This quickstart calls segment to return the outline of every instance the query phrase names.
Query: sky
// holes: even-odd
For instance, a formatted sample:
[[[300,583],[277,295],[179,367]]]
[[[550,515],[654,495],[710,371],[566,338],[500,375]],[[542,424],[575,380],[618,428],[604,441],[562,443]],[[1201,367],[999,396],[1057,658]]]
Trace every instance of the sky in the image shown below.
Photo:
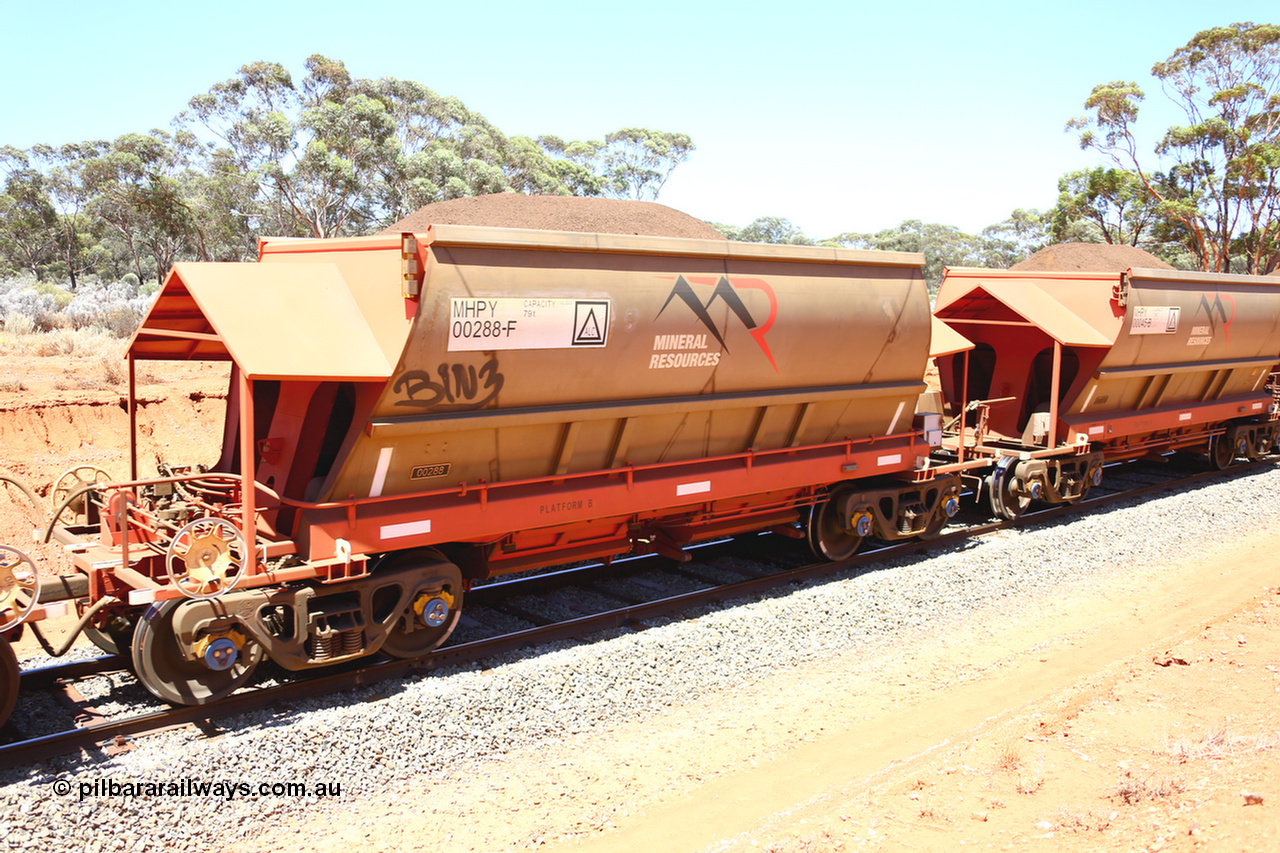
[[[909,218],[950,225],[973,234],[1016,210],[1052,208],[1062,174],[1104,162],[1063,126],[1079,114],[1094,85],[1115,80],[1135,80],[1147,94],[1137,124],[1148,156],[1166,127],[1182,121],[1149,71],[1201,30],[1238,21],[1277,22],[1275,1],[1009,3],[806,1],[760,4],[666,0],[620,3],[561,0],[555,3],[437,0],[285,3],[237,0],[193,4],[144,0],[66,0],[57,4],[2,0],[6,44],[0,60],[0,145],[59,144],[168,127],[190,98],[254,60],[278,61],[301,79],[305,57],[317,52],[344,62],[353,77],[411,79],[462,101],[507,134],[593,140],[628,125],[688,133],[698,148],[663,187],[659,202],[709,221],[742,226],[761,216],[784,217],[814,238],[890,228]]]

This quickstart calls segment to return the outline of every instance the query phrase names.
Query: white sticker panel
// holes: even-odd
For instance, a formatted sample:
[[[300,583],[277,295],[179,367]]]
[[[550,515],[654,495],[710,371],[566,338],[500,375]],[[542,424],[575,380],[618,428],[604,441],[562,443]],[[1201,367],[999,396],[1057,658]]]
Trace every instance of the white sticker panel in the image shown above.
[[[1090,426],[1087,433],[1091,436],[1101,434],[1105,431],[1105,425],[1096,425],[1094,426]]]
[[[1186,421],[1190,421],[1192,418],[1192,413],[1187,412],[1179,414],[1178,420],[1181,422]]]
[[[607,344],[611,299],[535,298],[509,297],[463,298],[450,298],[448,351],[480,351],[554,349],[582,347],[603,347]]]
[[[892,455],[886,455],[877,458],[877,466],[882,467],[888,465],[900,464],[902,461],[902,454],[894,454]]]
[[[711,481],[700,481],[691,483],[677,484],[676,491],[677,496],[681,496],[711,492]]]
[[[1181,308],[1178,306],[1134,306],[1130,328],[1130,335],[1172,334],[1177,332]]]
[[[383,540],[431,533],[432,525],[430,518],[418,521],[382,526],[380,530],[380,536]]]

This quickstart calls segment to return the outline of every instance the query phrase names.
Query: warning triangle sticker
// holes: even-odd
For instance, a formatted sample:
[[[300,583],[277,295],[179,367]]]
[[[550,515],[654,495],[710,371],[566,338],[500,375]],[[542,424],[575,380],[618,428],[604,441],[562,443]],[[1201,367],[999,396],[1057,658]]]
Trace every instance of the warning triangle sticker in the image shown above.
[[[574,344],[582,344],[599,343],[603,341],[603,336],[594,308],[590,308],[585,319],[574,335]]]

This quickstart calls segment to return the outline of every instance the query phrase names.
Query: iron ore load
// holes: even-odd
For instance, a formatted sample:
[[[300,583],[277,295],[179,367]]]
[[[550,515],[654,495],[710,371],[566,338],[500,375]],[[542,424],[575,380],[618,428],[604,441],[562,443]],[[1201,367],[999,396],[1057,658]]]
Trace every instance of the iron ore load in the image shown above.
[[[1047,272],[968,269],[947,270],[936,301],[935,316],[975,346],[938,357],[946,426],[944,438],[946,460],[979,478],[994,512],[1010,519],[1018,516],[1035,500],[1057,503],[1078,501],[1100,479],[1104,462],[1162,456],[1173,451],[1205,452],[1216,469],[1227,468],[1237,457],[1258,458],[1275,447],[1280,391],[1274,373],[1280,354],[1280,279],[1132,267],[1124,272]]]
[[[583,559],[646,551],[688,560],[681,546],[697,540],[763,529],[806,538],[817,554],[841,560],[867,536],[894,539],[936,532],[957,509],[961,476],[929,465],[941,437],[939,414],[916,415],[932,335],[921,255],[699,240],[439,225],[414,233],[334,240],[265,240],[257,264],[181,263],[175,266],[128,347],[130,428],[136,423],[135,369],[140,360],[230,361],[230,386],[220,459],[195,467],[160,466],[160,477],[139,478],[135,428],[131,430],[131,473],[127,482],[90,482],[68,494],[49,531],[71,551],[78,575],[41,581],[40,604],[22,616],[32,622],[75,600],[85,633],[106,650],[128,655],[141,683],[159,698],[184,705],[215,701],[247,681],[264,656],[296,671],[381,652],[402,658],[423,655],[449,637],[471,583],[494,575]]]

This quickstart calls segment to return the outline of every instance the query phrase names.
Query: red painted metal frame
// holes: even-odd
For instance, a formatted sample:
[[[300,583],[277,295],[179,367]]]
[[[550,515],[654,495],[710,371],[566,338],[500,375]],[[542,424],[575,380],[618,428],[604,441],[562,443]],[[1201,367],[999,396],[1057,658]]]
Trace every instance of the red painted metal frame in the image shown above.
[[[305,540],[304,552],[314,561],[334,554],[338,538],[348,541],[354,553],[373,553],[458,542],[491,543],[513,531],[548,530],[631,521],[659,526],[665,519],[677,524],[682,513],[700,513],[723,501],[821,487],[841,481],[916,471],[918,458],[929,454],[921,430],[892,436],[756,453],[752,452],[696,460],[491,484],[485,483],[407,496],[391,496],[316,504],[281,501],[299,507],[302,518],[298,539]]]
[[[908,475],[914,481],[931,479],[935,472],[919,465],[930,453],[922,431],[800,447],[506,482],[469,484],[410,495],[392,495],[317,504],[289,500],[254,482],[253,406],[252,381],[241,376],[238,385],[241,474],[188,474],[110,484],[108,490],[132,496],[139,486],[213,479],[240,487],[227,508],[247,543],[256,543],[259,532],[258,510],[286,503],[299,508],[301,516],[297,542],[268,536],[266,553],[250,544],[253,555],[239,584],[243,588],[307,579],[334,580],[365,574],[368,554],[453,543],[496,543],[506,538],[564,539],[571,549],[615,553],[664,527],[714,530],[741,517],[757,516],[765,528],[788,510],[813,502],[822,488],[845,480]],[[77,565],[91,577],[91,586],[127,592],[130,604],[178,598],[181,592],[164,584],[163,545],[161,525],[142,508],[130,503],[114,530],[103,524],[101,541],[74,554]],[[307,560],[304,565],[272,570],[260,558],[296,552]],[[519,551],[510,564],[562,549],[533,546]],[[338,539],[349,542],[350,556],[338,556]]]
[[[1068,428],[1066,441],[1071,443],[1108,442],[1132,436],[1144,436],[1150,433],[1216,424],[1243,417],[1262,417],[1267,415],[1271,402],[1271,394],[1259,393],[1234,396],[1209,403],[1186,405],[1172,405],[1137,411],[1100,412],[1063,417],[1062,421]]]

